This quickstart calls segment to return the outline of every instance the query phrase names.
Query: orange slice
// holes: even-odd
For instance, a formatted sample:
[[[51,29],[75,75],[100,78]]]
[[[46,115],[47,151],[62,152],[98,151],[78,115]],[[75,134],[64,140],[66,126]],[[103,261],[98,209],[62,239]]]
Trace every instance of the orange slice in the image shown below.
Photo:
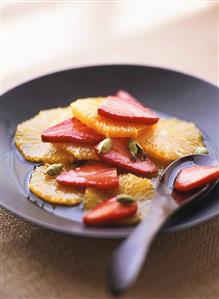
[[[56,176],[50,176],[46,174],[46,170],[49,164],[36,167],[32,174],[30,181],[29,186],[30,191],[42,199],[48,202],[53,204],[57,204],[71,206],[79,204],[82,201],[83,193],[79,188],[75,188],[67,186],[63,186],[59,184],[56,180]],[[65,166],[62,171],[66,171],[70,169],[70,166]]]
[[[83,199],[83,203],[84,209],[91,209],[93,208],[102,201],[109,198],[119,194],[127,194],[131,196],[136,200],[141,201],[149,199],[153,196],[154,190],[154,186],[150,179],[139,177],[129,173],[127,174],[123,174],[119,176],[119,188],[113,189],[109,191],[101,191],[90,187],[86,189],[84,198]]]
[[[154,193],[154,186],[151,180],[146,178],[139,177],[135,175],[128,173],[129,174],[124,174],[119,176],[119,193],[122,194],[127,194],[133,197],[135,200],[142,201],[146,200],[152,197]]]
[[[71,162],[73,162],[75,159],[73,155],[60,147],[58,145],[50,143],[47,143],[46,146],[43,147],[43,154],[42,158],[43,162],[51,164],[58,163],[65,164]],[[39,153],[39,155],[38,158],[40,155]]]
[[[45,143],[41,141],[41,133],[47,128],[61,121],[71,117],[71,110],[69,106],[64,108],[60,108],[45,110],[42,111],[32,118],[18,125],[15,136],[15,144],[26,160],[33,162],[37,162],[60,163],[64,163],[71,162],[75,159],[72,155],[50,143]]]
[[[94,149],[94,147],[90,146],[83,146],[78,144],[68,143],[70,144],[67,143],[60,145],[63,149],[64,150],[73,156],[75,159],[80,160],[99,160],[99,158],[96,153]]]
[[[204,146],[203,142],[203,138],[201,133],[194,123],[191,123],[173,118],[171,119],[160,119],[158,123],[148,130],[144,130],[136,139],[136,140],[144,149],[149,156],[156,161],[164,165],[167,165],[173,161],[185,155],[194,154],[197,148]]]
[[[99,115],[97,111],[99,106],[105,101],[105,98],[88,98],[84,99],[79,99],[72,103],[71,106],[74,117],[78,119],[83,123],[97,132],[104,135],[108,137],[127,137],[134,138],[138,136],[138,134],[147,126],[140,124],[128,123],[123,121],[115,120],[111,120],[106,118]]]

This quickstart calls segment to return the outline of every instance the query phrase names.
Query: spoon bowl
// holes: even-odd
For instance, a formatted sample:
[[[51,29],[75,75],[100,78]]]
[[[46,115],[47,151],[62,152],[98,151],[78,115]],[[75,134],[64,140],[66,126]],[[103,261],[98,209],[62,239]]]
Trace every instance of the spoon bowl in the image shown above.
[[[174,183],[177,175],[181,169],[190,167],[196,165],[208,166],[216,164],[217,161],[210,156],[205,154],[193,155],[185,156],[171,163],[163,172],[160,176],[152,203],[147,215],[143,221],[137,226],[129,236],[119,247],[112,256],[110,260],[108,272],[108,282],[111,293],[115,295],[120,294],[128,288],[135,282],[142,267],[146,256],[156,235],[171,216],[182,207],[196,200],[199,200],[208,194],[216,185],[217,181],[210,183],[199,189],[184,193],[174,191]]]
[[[176,177],[181,169],[186,168],[197,165],[198,166],[209,166],[214,165],[217,161],[210,156],[206,154],[198,154],[196,155],[191,155],[185,156],[176,160],[169,165],[161,174],[157,186],[157,190],[160,194],[164,194],[171,195],[176,202],[177,202],[182,206],[191,202],[196,199],[200,200],[202,198],[208,194],[216,185],[217,181],[208,184],[199,189],[194,190],[190,192],[184,192],[186,193],[174,191],[174,184]]]

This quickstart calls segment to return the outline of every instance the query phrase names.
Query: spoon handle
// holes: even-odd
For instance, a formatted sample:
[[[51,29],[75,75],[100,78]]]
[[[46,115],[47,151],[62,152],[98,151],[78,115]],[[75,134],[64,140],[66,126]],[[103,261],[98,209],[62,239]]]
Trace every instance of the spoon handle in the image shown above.
[[[119,247],[112,256],[110,260],[108,276],[108,280],[110,289],[113,294],[119,294],[133,284],[137,277],[143,265],[144,260],[149,250],[153,240],[156,235],[169,216],[174,212],[178,205],[167,195],[163,195],[157,194],[153,200],[150,208],[148,213],[146,217],[134,230],[130,235]]]

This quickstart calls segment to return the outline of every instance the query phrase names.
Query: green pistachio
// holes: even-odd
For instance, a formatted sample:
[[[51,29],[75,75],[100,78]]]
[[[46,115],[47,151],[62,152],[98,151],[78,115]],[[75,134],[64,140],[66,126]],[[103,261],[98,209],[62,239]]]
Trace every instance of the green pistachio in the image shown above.
[[[195,154],[208,154],[208,150],[204,147],[200,146],[201,147],[197,147],[195,151]]]
[[[60,173],[63,167],[63,165],[61,164],[53,164],[49,166],[46,170],[46,174],[50,176],[54,176]]]
[[[129,150],[132,158],[134,161],[138,159],[136,158],[140,158],[140,160],[144,161],[146,158],[146,154],[140,144],[135,141],[131,139],[130,138],[128,145]]]
[[[137,143],[131,139],[132,140],[129,140],[128,146],[132,159],[135,160],[137,159],[137,155],[138,151]]]
[[[110,148],[111,150],[112,144],[112,140],[111,138],[107,138],[103,140],[98,144],[97,148],[98,154],[103,154],[109,152]]]
[[[116,198],[119,203],[126,204],[130,204],[134,202],[135,201],[133,197],[129,195],[125,194],[119,194],[121,195],[117,195]]]

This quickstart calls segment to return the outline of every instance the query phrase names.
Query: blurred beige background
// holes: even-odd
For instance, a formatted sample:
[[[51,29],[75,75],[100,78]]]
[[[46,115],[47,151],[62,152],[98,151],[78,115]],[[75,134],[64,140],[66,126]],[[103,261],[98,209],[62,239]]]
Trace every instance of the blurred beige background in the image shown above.
[[[218,82],[218,1],[200,1],[196,0],[184,1],[43,1],[6,1],[2,0],[2,28],[1,32],[2,48],[2,80],[1,92],[5,91],[16,85],[35,77],[55,71],[78,66],[109,63],[132,63],[156,65],[175,69],[190,73],[215,83]]]

